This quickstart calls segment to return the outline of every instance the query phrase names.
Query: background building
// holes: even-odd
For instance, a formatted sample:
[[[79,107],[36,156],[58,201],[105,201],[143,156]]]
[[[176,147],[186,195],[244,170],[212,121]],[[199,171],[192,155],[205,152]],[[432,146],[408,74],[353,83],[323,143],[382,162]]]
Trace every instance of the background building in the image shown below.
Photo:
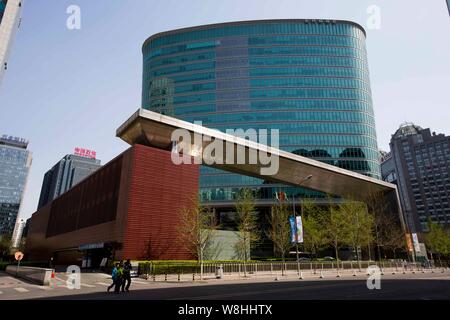
[[[22,4],[23,0],[0,0],[0,85],[3,78],[4,73],[7,68],[7,63],[9,54],[11,47],[13,41],[18,28],[20,24],[20,17]]]
[[[180,118],[187,121],[202,121],[205,126],[222,130],[238,128],[280,129],[280,149],[315,159],[376,178],[381,178],[380,171],[365,42],[365,30],[354,22],[327,20],[263,20],[215,24],[159,33],[146,40],[143,46],[143,81],[142,102],[143,108]],[[201,166],[200,189],[202,200],[214,206],[231,205],[239,189],[246,185],[254,190],[260,203],[271,203],[280,186],[255,178],[230,173]],[[283,186],[289,198],[322,197],[322,194],[302,189]]]
[[[14,229],[21,204],[26,184],[29,171],[32,161],[31,152],[27,150],[28,142],[19,138],[3,135],[0,139],[0,235],[4,235],[11,236]]]
[[[70,155],[66,155],[45,174],[39,200],[38,208],[42,207],[52,200],[63,194],[68,190],[101,167],[101,161],[92,156]]]
[[[446,228],[450,227],[450,137],[442,134],[431,133],[430,129],[424,129],[412,123],[406,123],[401,126],[392,137],[390,142],[391,156],[381,165],[384,178],[389,182],[388,178],[394,176],[398,186],[399,194],[406,222],[411,232],[416,233],[426,232],[428,219],[440,224]]]
[[[65,193],[38,210],[32,217],[27,236],[25,252],[27,259],[34,261],[49,261],[52,256],[56,264],[77,264],[89,267],[98,267],[103,258],[164,260],[169,259],[193,259],[192,254],[179,242],[176,229],[177,216],[182,209],[190,205],[193,194],[198,188],[198,180],[199,170],[197,165],[176,165],[172,163],[170,152],[136,144],[115,158]]]

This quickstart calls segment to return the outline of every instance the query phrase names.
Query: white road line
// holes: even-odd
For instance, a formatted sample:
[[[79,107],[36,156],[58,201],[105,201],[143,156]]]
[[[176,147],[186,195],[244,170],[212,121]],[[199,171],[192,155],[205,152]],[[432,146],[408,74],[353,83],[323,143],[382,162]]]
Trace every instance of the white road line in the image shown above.
[[[0,291],[0,294],[2,294],[4,293]]]
[[[81,283],[81,286],[92,288],[95,288],[97,286],[88,284]]]
[[[48,286],[38,286],[36,287],[42,290],[52,290],[52,288]]]
[[[138,284],[142,284],[143,285],[148,284],[148,282],[145,282],[133,280],[131,282],[133,285],[134,283]]]
[[[111,285],[106,283],[100,282],[96,282],[95,284],[106,286],[110,287],[109,286]]]
[[[15,290],[22,293],[28,292],[30,291],[24,288],[19,288],[21,287],[17,288],[14,288]]]

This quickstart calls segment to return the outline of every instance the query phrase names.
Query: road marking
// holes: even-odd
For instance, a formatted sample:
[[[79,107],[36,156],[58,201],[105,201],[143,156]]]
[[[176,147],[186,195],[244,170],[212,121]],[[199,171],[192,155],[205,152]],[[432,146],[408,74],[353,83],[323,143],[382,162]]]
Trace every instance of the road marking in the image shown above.
[[[149,283],[147,282],[145,282],[133,280],[131,281],[132,285],[133,283],[145,285]]]
[[[44,290],[52,290],[52,288],[47,286],[37,286],[39,289]]]
[[[109,286],[111,285],[106,283],[100,282],[96,282],[95,284],[106,286],[110,287]]]
[[[91,288],[95,288],[97,286],[88,284],[81,283],[81,286],[83,286]]]
[[[0,294],[2,294],[4,293],[0,291]]]
[[[17,288],[14,288],[15,290],[22,293],[28,292],[30,291],[24,288],[19,288],[21,287]]]

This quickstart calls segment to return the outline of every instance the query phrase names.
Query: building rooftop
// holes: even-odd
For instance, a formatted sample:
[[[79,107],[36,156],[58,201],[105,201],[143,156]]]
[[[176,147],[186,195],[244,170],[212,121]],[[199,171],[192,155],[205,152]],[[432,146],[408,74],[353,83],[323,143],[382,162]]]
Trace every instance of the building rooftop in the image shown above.
[[[394,133],[393,137],[396,138],[398,138],[416,134],[419,134],[423,129],[423,128],[410,122],[406,122],[402,124],[401,124],[398,130]]]

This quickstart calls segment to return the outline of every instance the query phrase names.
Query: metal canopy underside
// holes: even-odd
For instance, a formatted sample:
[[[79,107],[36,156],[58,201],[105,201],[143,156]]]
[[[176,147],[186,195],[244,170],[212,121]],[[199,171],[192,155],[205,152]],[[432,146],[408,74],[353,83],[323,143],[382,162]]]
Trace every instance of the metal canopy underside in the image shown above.
[[[265,151],[272,155],[279,155],[279,171],[273,175],[260,175],[260,167],[267,167],[259,163],[255,164],[212,164],[211,167],[258,178],[273,182],[296,186],[301,182],[303,187],[359,201],[367,201],[369,196],[375,194],[381,194],[391,207],[400,214],[400,219],[403,223],[396,185],[369,177],[331,165],[277,149],[195,124],[143,109],[139,109],[121,126],[117,130],[116,135],[131,145],[141,144],[171,151],[172,146],[171,135],[175,129],[186,129],[192,136],[196,134],[211,138],[210,140],[221,140],[232,145],[236,155],[236,149],[245,147],[246,159],[250,151]],[[226,149],[224,148],[223,158],[226,159]],[[210,142],[203,142],[204,149]],[[313,176],[307,180],[303,179],[309,175]]]

